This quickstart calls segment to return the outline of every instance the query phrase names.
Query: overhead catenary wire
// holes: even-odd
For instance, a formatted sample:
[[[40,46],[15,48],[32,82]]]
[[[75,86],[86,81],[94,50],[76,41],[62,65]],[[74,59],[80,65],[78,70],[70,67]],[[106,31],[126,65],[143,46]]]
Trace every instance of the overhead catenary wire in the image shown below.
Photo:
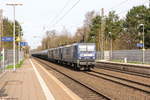
[[[75,2],[75,4],[61,17],[52,26],[54,26],[59,23],[81,0],[79,0],[77,2]],[[70,0],[66,2],[65,6],[62,8],[62,10],[60,11],[60,13],[55,16],[54,19],[52,20],[52,23],[54,20],[58,18],[61,12],[66,8],[67,5],[69,4]],[[120,6],[126,2],[130,0],[125,0],[120,3],[110,8],[110,9],[114,9],[114,7],[116,7],[117,6],[118,9],[118,6]],[[115,9],[116,9],[116,8]]]
[[[55,17],[49,22],[52,23],[58,18],[60,18],[58,17],[62,14],[69,4],[71,0],[67,0],[67,1],[62,8],[63,9],[59,9],[61,10],[57,12],[59,13],[56,13]],[[46,25],[46,23],[43,28],[43,30],[45,30],[47,25],[49,24]]]
[[[125,0],[116,5],[108,9],[108,11],[115,10],[122,5],[129,1],[130,0]]]
[[[119,15],[128,11],[130,10],[128,9],[123,11],[122,11],[116,14],[118,14]],[[138,5],[144,5],[148,2],[146,1],[141,4]],[[137,5],[136,4],[136,6],[137,6]]]
[[[82,0],[77,0],[79,1],[75,2],[73,6],[68,10],[67,10],[65,14],[56,21],[53,25],[54,26],[60,22],[70,11],[71,13],[71,10]]]
[[[82,0],[78,0],[78,1],[74,3],[74,4],[70,9],[66,11],[66,13],[61,16],[58,20],[57,19],[53,25],[52,23],[52,27],[53,27],[58,24],[61,20],[63,20],[66,15],[81,1]],[[128,2],[130,0],[123,0],[123,1],[116,5],[110,8],[109,11],[112,10],[116,9],[115,10],[117,9],[121,6]],[[127,11],[126,9],[126,11],[122,11],[117,14],[121,14]],[[62,11],[67,7],[64,6],[62,10]],[[68,5],[69,0],[68,2],[64,5]],[[56,18],[55,17],[55,19],[56,19]]]
[[[55,19],[56,19],[62,14],[69,4],[71,0],[67,0],[67,1],[60,11],[58,12],[52,20],[51,23],[55,21]]]
[[[128,3],[129,0],[125,0],[112,7],[108,9],[108,12],[113,11],[111,10],[115,11],[121,7],[119,6],[123,7],[121,6],[127,3]],[[128,10],[121,11],[117,13],[119,15],[128,11],[130,9],[126,9]],[[141,4],[143,5],[148,2],[146,1],[143,3]],[[149,1],[150,0],[148,0],[148,1]]]

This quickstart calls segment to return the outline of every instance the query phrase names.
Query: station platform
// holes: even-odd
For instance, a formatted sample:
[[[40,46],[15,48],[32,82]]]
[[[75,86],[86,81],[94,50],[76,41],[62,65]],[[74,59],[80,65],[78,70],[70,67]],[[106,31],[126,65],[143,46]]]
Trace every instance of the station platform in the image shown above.
[[[150,65],[150,64],[140,64],[125,62],[127,63],[123,62],[118,62],[106,60],[96,60],[96,63],[102,63],[100,62],[104,63],[117,64],[126,65],[137,66],[148,67],[149,69]]]
[[[7,70],[1,74],[0,75],[0,100],[81,100],[81,98],[74,93],[69,89],[62,83],[49,72],[42,66],[39,63],[32,59],[26,59],[24,62],[24,63],[21,68],[18,68],[15,72],[12,70]]]

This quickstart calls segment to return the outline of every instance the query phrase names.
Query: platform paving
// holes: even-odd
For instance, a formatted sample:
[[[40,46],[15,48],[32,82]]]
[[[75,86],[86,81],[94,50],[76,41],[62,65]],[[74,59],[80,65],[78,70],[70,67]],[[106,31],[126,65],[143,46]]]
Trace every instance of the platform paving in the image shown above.
[[[11,99],[16,100],[44,100],[46,99],[44,95],[43,91],[41,91],[41,87],[35,75],[35,73],[28,60],[26,60],[22,66],[22,67],[16,70],[15,72],[11,70],[6,70],[5,74],[3,74],[0,78],[0,100],[13,100]]]
[[[53,76],[49,73],[40,65],[35,61],[30,59],[31,60],[27,59],[24,63],[21,68],[18,68],[15,72],[11,70],[6,70],[5,73],[1,74],[0,75],[0,100],[52,100],[49,96],[48,91],[54,97],[53,100],[80,100],[80,98],[70,90],[65,88],[64,85],[61,83],[57,81],[59,80],[55,80],[54,76]],[[40,82],[38,77],[36,73],[34,68],[35,67],[37,71],[41,77],[42,83]],[[47,89],[44,87],[43,89],[43,85],[44,83],[47,87]],[[34,65],[34,67],[33,66],[31,63],[31,61]],[[46,93],[45,91],[46,89]],[[70,95],[69,93],[70,91]]]

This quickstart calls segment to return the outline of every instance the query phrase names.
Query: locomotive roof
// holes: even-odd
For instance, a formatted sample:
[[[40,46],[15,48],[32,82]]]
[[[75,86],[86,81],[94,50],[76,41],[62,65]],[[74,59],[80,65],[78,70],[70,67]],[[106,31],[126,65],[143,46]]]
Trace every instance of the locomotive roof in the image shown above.
[[[85,45],[83,44],[90,45],[94,45],[96,43],[73,43],[75,44],[71,44],[63,46],[62,46],[55,48],[51,48],[44,50],[33,52],[36,53],[45,53],[49,51],[47,50],[53,50],[65,47],[68,47],[78,45]]]
[[[94,45],[96,43],[73,43],[75,44],[70,44],[63,47],[67,47],[77,45],[81,45],[79,44],[83,45],[85,44],[88,45]]]

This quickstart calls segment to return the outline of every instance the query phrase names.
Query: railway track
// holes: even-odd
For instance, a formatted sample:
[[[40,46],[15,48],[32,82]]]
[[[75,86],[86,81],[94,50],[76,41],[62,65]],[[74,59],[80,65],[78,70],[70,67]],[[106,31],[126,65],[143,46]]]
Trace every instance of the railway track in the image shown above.
[[[53,66],[45,62],[40,59],[35,58],[37,59],[36,60],[42,64],[46,65],[47,67],[46,68],[56,71],[61,74],[65,76],[73,81],[86,88],[90,91],[94,92],[87,95],[93,96],[88,98],[94,98],[94,100],[111,100],[111,98],[107,96],[106,95],[101,93],[97,90],[90,86],[84,83],[79,80],[77,80],[71,77],[65,73],[59,70],[54,68],[55,67],[51,67]],[[94,96],[93,95],[95,96],[96,93],[96,97],[92,97]]]
[[[144,73],[137,72],[133,70],[127,70],[130,68],[136,68],[137,66],[131,66],[121,64],[119,65],[120,64],[108,63],[102,63],[102,66],[99,62],[96,66],[98,68],[112,71],[119,72],[132,75],[138,76],[146,78],[150,78],[150,72],[148,73],[146,73],[142,72]],[[150,70],[150,67],[148,67],[138,66],[139,70],[140,69],[146,69],[147,71]]]
[[[110,89],[109,91],[109,87],[107,88],[104,86],[104,87],[99,84],[98,84],[95,86],[91,81],[95,79],[96,79],[95,82],[98,83],[99,83],[98,80],[102,80],[106,81],[106,85],[108,83],[117,85],[117,88],[119,84],[122,89],[122,87],[126,88],[130,88],[132,90],[137,91],[136,93],[134,92],[136,95],[140,92],[145,94],[146,92],[146,95],[149,95],[145,97],[142,97],[142,99],[139,98],[137,99],[135,95],[131,96],[131,99],[132,100],[142,100],[143,98],[147,98],[143,100],[148,100],[150,99],[146,99],[150,97],[149,85],[147,84],[135,82],[134,81],[122,78],[113,76],[112,75],[108,75],[100,72],[94,71],[88,72],[76,72],[76,74],[78,73],[80,76],[82,75],[84,76],[84,79],[83,79],[72,77],[71,73],[63,72],[62,70],[54,68],[53,66],[57,66],[56,65],[57,64],[50,64],[50,62],[47,62],[36,58],[36,60],[37,60],[47,67],[49,70],[49,68],[58,72],[72,80],[77,83],[83,86],[89,90],[93,92],[93,94],[88,94],[93,96],[94,93],[95,94],[99,96],[94,98],[98,98],[93,100],[99,100],[103,99],[105,100],[109,100],[114,99],[119,100],[121,99],[116,99],[116,97],[119,98],[130,98],[130,97],[126,97],[130,94],[124,93],[120,91],[124,91],[125,90],[119,90],[120,92],[119,93],[121,92],[121,94],[118,95],[123,95],[121,96],[123,97],[119,97],[117,96],[118,94],[113,93],[113,91]],[[86,81],[86,77],[87,78],[89,77],[93,77],[93,79]],[[118,91],[117,89],[115,90],[114,91],[114,92]],[[57,65],[59,67],[61,66]],[[71,72],[74,73],[74,71]],[[79,73],[82,73],[81,75]],[[91,100],[93,99],[88,99]],[[79,75],[77,75],[75,75],[77,76]],[[106,90],[104,89],[106,88]],[[87,82],[84,82],[85,81]],[[111,88],[111,85],[110,86]],[[99,99],[100,98],[102,99]]]
[[[126,79],[123,78],[110,75],[100,72],[94,71],[90,71],[92,72],[84,72],[87,74],[100,78],[113,82],[119,84],[132,88],[146,93],[150,94],[150,85],[149,84],[145,84],[138,82]]]

